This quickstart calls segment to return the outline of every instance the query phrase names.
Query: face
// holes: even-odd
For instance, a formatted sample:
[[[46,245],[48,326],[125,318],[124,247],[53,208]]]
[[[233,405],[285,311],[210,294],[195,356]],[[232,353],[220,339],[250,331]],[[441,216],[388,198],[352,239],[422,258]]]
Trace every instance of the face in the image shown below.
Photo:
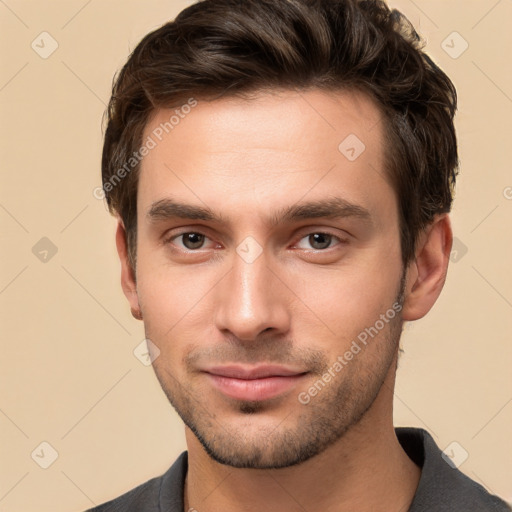
[[[199,103],[159,140],[154,136],[175,110],[158,110],[146,127],[144,138],[150,136],[158,142],[142,161],[138,193],[137,280],[134,307],[140,307],[148,340],[156,347],[154,369],[164,391],[188,427],[214,460],[237,467],[278,468],[300,463],[330,447],[367,414],[382,390],[382,383],[394,366],[401,324],[402,271],[397,200],[384,169],[383,135],[378,109],[368,97],[352,92],[326,93],[315,91],[262,93],[250,99],[231,98]]]

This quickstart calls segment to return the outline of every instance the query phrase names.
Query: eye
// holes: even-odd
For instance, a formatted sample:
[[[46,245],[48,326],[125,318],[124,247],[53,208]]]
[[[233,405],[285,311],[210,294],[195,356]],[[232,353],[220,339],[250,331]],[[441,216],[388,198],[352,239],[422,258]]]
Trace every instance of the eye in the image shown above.
[[[318,233],[312,233],[302,238],[296,246],[302,249],[307,249],[322,250],[327,249],[331,247],[334,240],[341,244],[341,239],[337,237],[328,233],[316,232]],[[305,247],[303,244],[304,240],[308,245],[309,243],[309,247]]]
[[[181,247],[179,243],[177,245],[181,248],[189,250],[193,250],[202,248],[208,238],[204,235],[200,233],[194,232],[187,232],[174,236],[167,241],[171,243],[176,243],[177,241],[181,241]]]

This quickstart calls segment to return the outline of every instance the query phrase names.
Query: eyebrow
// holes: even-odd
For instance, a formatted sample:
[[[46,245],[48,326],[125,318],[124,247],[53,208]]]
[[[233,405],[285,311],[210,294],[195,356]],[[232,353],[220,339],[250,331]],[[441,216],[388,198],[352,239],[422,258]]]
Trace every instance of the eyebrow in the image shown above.
[[[332,197],[327,199],[300,203],[289,206],[272,213],[268,218],[268,224],[274,226],[284,223],[290,223],[295,221],[322,218],[328,218],[332,219],[354,217],[370,222],[372,218],[368,209],[338,197]],[[170,198],[166,198],[153,202],[146,215],[150,222],[155,222],[179,218],[191,220],[197,220],[226,223],[227,219],[209,209],[211,208],[181,203]]]

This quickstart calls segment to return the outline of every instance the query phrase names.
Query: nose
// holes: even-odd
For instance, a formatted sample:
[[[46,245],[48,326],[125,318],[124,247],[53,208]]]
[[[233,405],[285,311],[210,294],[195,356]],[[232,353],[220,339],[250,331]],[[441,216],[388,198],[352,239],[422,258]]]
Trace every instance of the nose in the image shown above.
[[[238,254],[234,254],[234,261],[232,269],[216,288],[215,307],[215,316],[216,328],[225,333],[230,333],[242,341],[252,341],[265,331],[274,331],[274,335],[287,332],[290,327],[290,310],[287,303],[290,299],[286,286],[281,282],[276,271],[268,267],[264,252],[256,260],[250,263],[243,260]]]

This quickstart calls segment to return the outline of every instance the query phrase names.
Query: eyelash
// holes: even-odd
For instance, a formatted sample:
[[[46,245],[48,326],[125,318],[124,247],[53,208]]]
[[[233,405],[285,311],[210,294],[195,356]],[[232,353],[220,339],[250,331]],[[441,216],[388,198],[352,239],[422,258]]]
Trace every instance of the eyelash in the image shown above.
[[[303,249],[309,252],[327,252],[328,250],[338,246],[339,245],[343,245],[348,243],[348,240],[332,233],[327,231],[313,231],[306,234],[299,239],[294,245],[298,245],[299,242],[307,238],[312,235],[317,234],[326,235],[331,237],[337,241],[338,243],[333,246],[331,244],[329,247],[322,249]],[[203,236],[206,239],[211,240],[208,236],[203,233],[199,231],[183,231],[185,232],[178,233],[164,239],[164,244],[167,245],[172,243],[176,239],[182,237],[187,234],[195,234]],[[199,252],[205,248],[201,247],[197,249],[188,249],[186,248],[177,250],[189,253]]]

